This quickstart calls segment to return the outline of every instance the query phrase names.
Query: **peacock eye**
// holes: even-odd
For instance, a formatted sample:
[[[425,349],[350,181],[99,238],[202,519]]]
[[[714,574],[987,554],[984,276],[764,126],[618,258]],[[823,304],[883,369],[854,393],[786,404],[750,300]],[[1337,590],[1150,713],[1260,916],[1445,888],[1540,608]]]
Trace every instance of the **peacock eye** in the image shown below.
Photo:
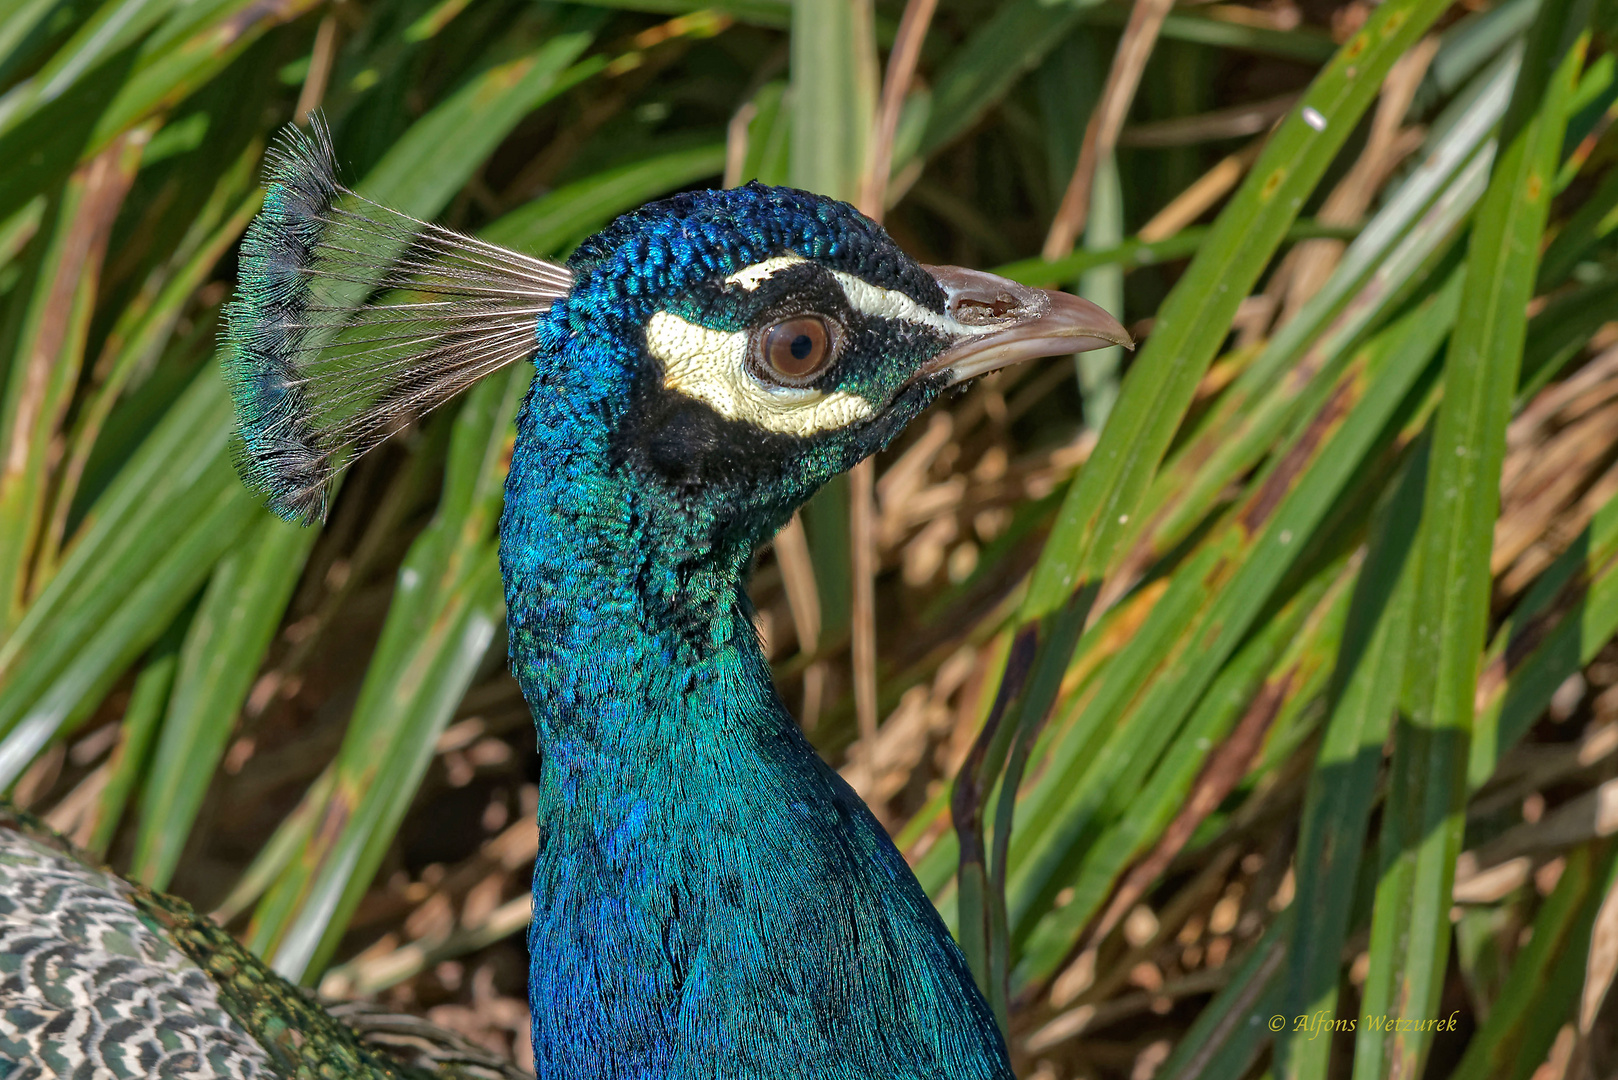
[[[797,382],[813,376],[823,369],[830,355],[830,336],[825,322],[819,316],[801,316],[775,324],[765,333],[762,343],[763,358],[767,373],[791,382]]]

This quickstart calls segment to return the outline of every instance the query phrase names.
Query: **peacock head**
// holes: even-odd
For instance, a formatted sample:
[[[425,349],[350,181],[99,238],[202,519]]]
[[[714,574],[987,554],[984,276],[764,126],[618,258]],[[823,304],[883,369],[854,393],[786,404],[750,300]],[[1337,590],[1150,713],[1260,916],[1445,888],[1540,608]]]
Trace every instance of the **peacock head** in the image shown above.
[[[732,547],[767,537],[823,483],[884,446],[943,390],[1017,361],[1129,342],[1117,321],[1087,301],[976,271],[919,264],[901,251],[880,226],[844,203],[796,190],[759,185],[678,195],[624,215],[582,244],[565,267],[410,218],[364,199],[338,183],[329,135],[317,121],[307,133],[289,129],[271,160],[264,208],[243,240],[239,294],[228,309],[225,367],[235,390],[243,476],[284,516],[306,520],[324,516],[332,481],[346,464],[428,410],[508,363],[534,358],[537,374],[521,415],[512,483],[521,493],[537,485],[560,498],[572,478],[605,468],[630,478],[643,511]]]
[[[1100,308],[1075,296],[1029,287],[985,272],[916,263],[879,226],[843,202],[792,189],[750,184],[736,189],[682,194],[627,214],[584,243],[569,261],[574,284],[540,323],[538,373],[532,397],[563,400],[570,416],[600,418],[608,454],[685,520],[708,524],[742,544],[765,539],[824,482],[880,449],[945,389],[1017,361],[1129,342],[1124,329]],[[530,407],[522,437],[556,443],[557,412]]]

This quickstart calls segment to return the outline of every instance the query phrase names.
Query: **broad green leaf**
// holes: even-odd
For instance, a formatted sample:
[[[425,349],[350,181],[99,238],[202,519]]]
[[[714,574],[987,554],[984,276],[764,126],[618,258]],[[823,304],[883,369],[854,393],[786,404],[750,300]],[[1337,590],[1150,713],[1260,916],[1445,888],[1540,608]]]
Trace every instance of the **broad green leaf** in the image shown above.
[[[1397,703],[1409,641],[1416,563],[1412,549],[1419,522],[1427,464],[1426,443],[1408,464],[1379,520],[1357,587],[1339,658],[1330,716],[1305,801],[1299,839],[1294,906],[1311,916],[1295,924],[1278,1002],[1282,1016],[1335,1015],[1339,982],[1339,966],[1386,739]],[[1276,1077],[1325,1078],[1332,1041],[1294,1032],[1289,1024],[1275,1039]]]
[[[1181,571],[1198,583],[1200,594],[1194,616],[1177,626],[1176,655],[1132,704],[1160,741],[1179,728],[1272,599],[1274,592],[1369,455],[1448,333],[1459,292],[1458,279],[1446,290],[1415,309],[1356,355],[1316,414],[1277,463],[1233,512],[1205,549],[1224,552],[1216,563]],[[1013,845],[1008,904],[1014,936],[1023,936],[1060,886],[1061,873],[1091,816],[1113,788],[1128,790],[1116,764],[1106,765],[1106,757],[1085,755],[1091,779],[1073,784],[1050,783],[1049,792],[1062,801],[1047,808],[1030,793],[1023,827]],[[1102,713],[1091,723],[1117,740],[1123,732],[1112,715]],[[1126,761],[1140,751],[1120,747],[1118,752]]]
[[[43,525],[47,487],[48,445],[57,437],[80,373],[103,259],[115,217],[137,169],[147,133],[124,141],[73,173],[52,225],[49,243],[37,271],[0,408],[0,582],[0,634],[16,625],[29,592],[29,573]]]
[[[1579,848],[1569,855],[1555,887],[1534,919],[1531,935],[1512,966],[1501,993],[1480,1028],[1467,1045],[1465,1055],[1450,1076],[1455,1080],[1526,1080],[1541,1066],[1559,1030],[1577,1011],[1593,924],[1603,900],[1615,885],[1613,844],[1603,841]]]
[[[531,251],[563,252],[628,208],[702,179],[716,176],[723,170],[725,150],[722,142],[671,152],[614,168],[561,188],[514,211],[484,232],[486,240]]]
[[[1027,71],[1038,65],[1048,51],[1055,47],[1080,18],[1079,3],[1044,3],[1039,0],[1013,0],[996,8],[995,14],[964,43],[941,69],[934,84],[928,123],[921,140],[920,152],[923,157],[931,155],[972,127]]]
[[[1317,77],[1297,109],[1283,122],[1191,265],[1161,308],[1152,334],[1133,362],[1121,395],[1096,450],[1069,495],[1034,576],[1023,611],[1024,618],[1039,618],[1057,609],[1082,582],[1104,573],[1146,490],[1239,303],[1268,262],[1307,197],[1373,97],[1389,67],[1446,8],[1442,0],[1396,0],[1382,5]]]
[[[1449,912],[1453,874],[1464,822],[1465,777],[1476,687],[1488,613],[1492,527],[1498,511],[1500,468],[1527,323],[1526,312],[1566,121],[1566,107],[1583,60],[1584,40],[1568,41],[1583,21],[1564,4],[1552,2],[1536,24],[1503,133],[1504,146],[1474,223],[1460,308],[1445,367],[1444,399],[1437,418],[1420,535],[1414,619],[1403,694],[1405,713],[1396,729],[1389,798],[1381,836],[1382,865],[1372,926],[1371,965],[1365,988],[1365,1010],[1370,1015],[1432,1016],[1438,1006],[1450,941]],[[1418,1072],[1431,1044],[1432,1031],[1377,1032],[1359,1031],[1354,1076]]]
[[[119,739],[105,766],[109,774],[91,814],[86,849],[99,857],[104,857],[142,776],[166,706],[177,668],[185,621],[182,616],[150,651],[137,676],[120,726]]]
[[[186,636],[153,763],[145,784],[131,875],[156,889],[168,886],[241,709],[318,532],[265,515],[218,563]]]

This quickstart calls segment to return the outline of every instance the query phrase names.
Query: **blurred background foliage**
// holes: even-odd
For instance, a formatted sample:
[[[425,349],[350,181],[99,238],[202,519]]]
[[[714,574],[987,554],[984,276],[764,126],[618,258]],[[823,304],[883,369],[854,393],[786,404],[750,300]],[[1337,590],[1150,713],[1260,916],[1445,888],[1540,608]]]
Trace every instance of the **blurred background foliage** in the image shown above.
[[[238,237],[257,206],[259,160],[278,126],[323,109],[349,183],[396,208],[555,258],[621,211],[683,188],[761,178],[855,199],[916,255],[1079,290],[1121,314],[1144,344],[996,374],[937,407],[876,463],[831,487],[759,557],[751,591],[781,689],[813,739],[889,825],[961,941],[1006,1025],[1020,1074],[1035,1077],[1604,1076],[1618,1067],[1610,988],[1618,962],[1618,813],[1618,150],[1614,4],[1584,0],[881,0],[6,0],[0,7],[0,787],[133,877],[187,895],[292,976],[333,997],[380,997],[525,1059],[524,926],[536,796],[531,721],[507,674],[493,532],[525,370],[500,374],[364,460],[345,481],[326,528],[302,531],[269,517],[234,479],[228,400],[212,358]]]

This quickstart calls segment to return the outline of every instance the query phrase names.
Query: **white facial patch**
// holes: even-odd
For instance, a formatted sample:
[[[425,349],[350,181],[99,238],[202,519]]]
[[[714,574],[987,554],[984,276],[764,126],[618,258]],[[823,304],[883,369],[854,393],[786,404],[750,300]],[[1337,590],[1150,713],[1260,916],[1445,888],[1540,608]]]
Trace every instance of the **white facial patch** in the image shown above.
[[[979,335],[995,332],[1003,327],[990,325],[973,325],[961,322],[947,313],[941,314],[923,307],[906,294],[870,284],[862,279],[842,271],[832,270],[831,274],[841,287],[851,308],[866,315],[889,320],[902,321],[936,330],[952,337]]]
[[[762,384],[746,367],[749,333],[712,330],[666,312],[656,312],[646,327],[647,350],[664,364],[663,386],[705,403],[727,419],[742,420],[776,433],[806,436],[843,427],[874,414],[874,406],[861,396],[843,391],[826,392],[811,388],[768,387]]]
[[[765,385],[749,371],[746,361],[750,342],[747,331],[728,332],[709,329],[666,312],[655,313],[647,325],[647,349],[664,364],[664,387],[703,402],[728,419],[743,420],[772,432],[805,436],[839,428],[874,415],[875,406],[855,393]],[[954,338],[988,334],[1001,328],[993,325],[971,325],[923,307],[905,293],[876,286],[846,272],[828,269],[852,309],[868,316],[925,327]],[[752,293],[778,272],[810,261],[789,251],[728,274],[723,283]]]
[[[937,313],[921,306],[905,293],[876,286],[844,271],[828,270],[842,290],[851,308],[869,316],[890,320],[902,321],[936,330],[953,337],[979,335],[993,332],[1001,327],[989,325],[973,325],[961,322],[950,315]],[[746,267],[726,277],[723,282],[727,285],[738,285],[748,292],[755,291],[767,280],[783,270],[809,261],[802,256],[789,252]]]

